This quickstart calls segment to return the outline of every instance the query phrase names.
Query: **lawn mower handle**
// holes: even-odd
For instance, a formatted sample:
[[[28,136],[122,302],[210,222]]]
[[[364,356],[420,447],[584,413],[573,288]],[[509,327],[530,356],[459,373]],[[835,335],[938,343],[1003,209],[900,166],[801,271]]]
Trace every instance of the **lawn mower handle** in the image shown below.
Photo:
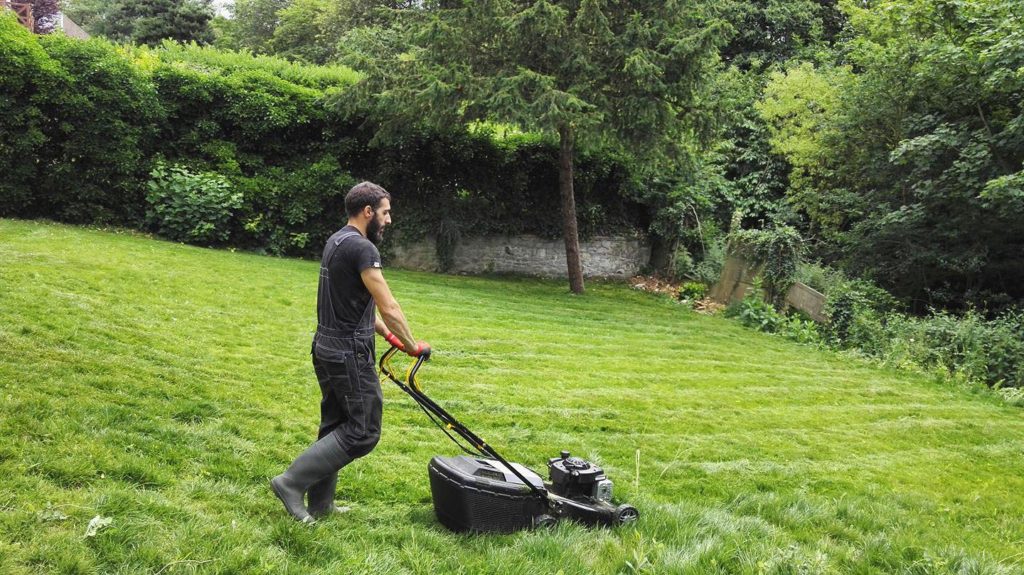
[[[544,501],[550,501],[547,491],[532,484],[520,471],[515,468],[482,439],[474,433],[426,395],[415,379],[415,375],[427,357],[422,355],[418,357],[407,373],[408,383],[402,382],[391,370],[389,364],[390,360],[399,349],[393,344],[388,351],[383,354],[379,362],[380,371],[406,393],[411,396],[432,419],[436,417],[435,423],[458,445],[458,441],[448,432],[453,431],[471,444],[481,456],[489,457],[498,461],[521,480],[525,486]]]
[[[383,354],[380,360],[379,365],[381,372],[383,373],[396,384],[403,385],[401,382],[390,369],[389,360],[400,350],[397,346],[391,345],[388,351]],[[417,391],[421,389],[415,382],[415,376],[418,370],[424,362],[430,358],[430,352],[417,356],[407,375],[408,379],[408,385]]]

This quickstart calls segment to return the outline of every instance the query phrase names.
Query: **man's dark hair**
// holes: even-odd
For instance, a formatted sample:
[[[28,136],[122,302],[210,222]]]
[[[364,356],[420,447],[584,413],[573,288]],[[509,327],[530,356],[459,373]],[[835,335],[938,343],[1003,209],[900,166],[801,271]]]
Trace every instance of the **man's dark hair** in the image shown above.
[[[375,211],[379,206],[382,199],[386,198],[390,201],[391,196],[385,189],[378,185],[370,182],[362,182],[355,185],[345,196],[345,206],[348,217],[357,216],[365,206],[370,206]]]

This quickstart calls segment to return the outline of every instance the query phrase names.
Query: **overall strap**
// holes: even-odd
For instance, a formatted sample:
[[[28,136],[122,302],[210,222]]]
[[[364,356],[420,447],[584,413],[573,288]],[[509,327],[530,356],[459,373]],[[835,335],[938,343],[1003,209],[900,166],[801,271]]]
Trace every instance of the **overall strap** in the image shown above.
[[[347,240],[353,237],[362,237],[360,233],[351,231],[336,234],[324,254],[320,270],[319,291],[319,300],[327,309],[319,310],[317,332],[327,337],[344,338],[373,336],[375,320],[375,302],[371,296],[355,329],[340,329],[337,324],[330,292],[330,285],[331,281],[329,267],[340,245]]]

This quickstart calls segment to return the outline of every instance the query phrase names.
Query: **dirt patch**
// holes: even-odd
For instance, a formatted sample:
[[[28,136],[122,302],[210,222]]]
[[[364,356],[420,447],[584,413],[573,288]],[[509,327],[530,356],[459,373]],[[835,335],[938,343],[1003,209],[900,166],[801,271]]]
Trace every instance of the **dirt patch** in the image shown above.
[[[710,298],[695,300],[679,300],[679,289],[683,282],[672,281],[656,276],[636,276],[629,279],[629,285],[634,289],[650,293],[663,294],[683,305],[690,305],[696,312],[708,315],[713,315],[722,311],[726,307]]]
[[[656,276],[635,276],[629,280],[630,286],[634,289],[651,293],[658,293],[667,295],[674,299],[678,299],[679,288],[682,282],[672,282]]]

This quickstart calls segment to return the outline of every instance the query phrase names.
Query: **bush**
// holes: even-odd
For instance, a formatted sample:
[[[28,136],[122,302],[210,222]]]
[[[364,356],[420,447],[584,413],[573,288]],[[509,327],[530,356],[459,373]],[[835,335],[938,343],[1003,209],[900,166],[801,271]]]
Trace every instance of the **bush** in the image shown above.
[[[754,287],[737,305],[731,307],[727,312],[728,316],[737,317],[742,324],[763,332],[777,334],[800,343],[817,343],[821,340],[816,323],[797,314],[787,315],[779,312],[763,298],[762,278],[755,278]]]
[[[825,273],[818,276],[824,279],[827,298],[826,312],[831,320],[824,328],[827,341],[836,348],[855,349],[869,356],[899,367],[939,368],[962,379],[999,387],[1024,387],[1024,311],[1009,311],[994,319],[987,319],[975,311],[958,316],[942,311],[932,311],[927,317],[913,317],[900,312],[895,299],[884,290],[865,280],[850,280],[837,273]]]
[[[298,162],[288,167],[265,167],[254,176],[237,175],[231,178],[235,188],[243,193],[243,205],[237,215],[242,228],[236,231],[235,243],[277,255],[306,256],[318,256],[327,238],[346,221],[343,201],[345,193],[358,181],[344,170],[336,159],[326,155],[315,161]]]
[[[110,223],[133,226],[141,225],[145,206],[145,188],[158,142],[157,133],[165,115],[155,88],[147,75],[134,66],[118,47],[103,39],[75,40],[59,33],[40,37],[39,42],[53,60],[59,63],[62,73],[59,83],[39,98],[45,101],[45,133],[48,143],[38,150],[35,160],[46,169],[40,169],[35,180],[36,202],[33,215],[42,215],[76,223]]]
[[[726,240],[720,238],[714,238],[707,243],[703,259],[693,267],[693,272],[694,279],[708,285],[714,285],[720,279],[726,256],[727,251]]]
[[[763,266],[763,276],[768,292],[768,299],[779,305],[788,288],[795,280],[798,264],[805,250],[802,239],[797,231],[789,226],[779,226],[774,228],[754,230],[737,230],[729,234],[729,246],[731,250],[742,255],[758,265]]]
[[[740,302],[735,314],[743,325],[768,333],[776,333],[786,318],[770,304],[765,301],[762,296],[757,293],[750,293]]]
[[[694,301],[704,299],[707,294],[708,288],[706,284],[699,282],[694,282],[693,281],[684,283],[679,287],[678,299],[683,300],[689,300]]]
[[[685,278],[691,276],[694,268],[694,264],[693,259],[688,250],[683,246],[679,246],[676,250],[673,258],[674,262],[673,277],[677,279]]]
[[[975,312],[969,312],[961,317],[956,317],[944,312],[936,312],[924,322],[924,335],[930,352],[928,356],[929,361],[950,371],[961,374],[965,379],[987,383],[992,386],[1019,387],[1024,386],[1024,314],[1009,313],[993,320],[986,320]]]
[[[882,289],[864,280],[849,280],[839,277],[831,279],[831,285],[827,287],[825,313],[829,319],[826,331],[828,341],[839,348],[857,348],[875,356],[879,353],[886,337],[886,317],[896,311],[897,305],[895,299]]]
[[[786,317],[784,322],[780,327],[780,332],[783,336],[800,343],[816,344],[820,342],[821,338],[818,324],[812,320],[804,317],[798,314],[791,314]]]
[[[534,135],[507,136],[462,130],[429,131],[410,125],[400,135],[379,136],[363,111],[324,105],[358,80],[358,74],[344,67],[301,66],[281,59],[166,43],[157,49],[116,46],[100,38],[80,42],[59,35],[36,37],[20,27],[11,14],[3,13],[0,24],[0,99],[10,110],[0,127],[0,215],[52,218],[69,222],[147,226],[182,242],[222,242],[277,254],[315,256],[326,237],[344,223],[343,194],[356,182],[368,178],[390,189],[396,199],[395,235],[408,240],[440,234],[448,252],[466,235],[533,234],[560,238],[562,227],[557,168],[557,142]],[[633,182],[631,162],[607,150],[582,150],[575,173],[579,230],[582,237],[611,232],[647,230],[649,209],[624,195],[625,182]],[[243,198],[238,207],[222,181],[208,175],[219,172]],[[157,156],[169,162],[153,172]]]
[[[33,191],[38,164],[34,159],[48,140],[43,129],[45,122],[45,96],[61,78],[60,66],[47,55],[31,32],[19,24],[14,12],[0,8],[0,99],[3,117],[0,121],[0,212],[0,216],[17,216],[32,215]]]
[[[152,172],[146,199],[149,207],[146,212],[147,223],[160,234],[173,240],[191,243],[204,244],[225,241],[229,235],[228,225],[233,210],[241,206],[241,194],[232,192],[230,184],[226,178],[213,173],[193,172],[182,166],[158,162]]]
[[[775,333],[784,322],[785,316],[778,311],[764,299],[763,279],[759,276],[754,279],[754,286],[739,303],[727,309],[727,316],[737,317],[743,325],[768,333]]]

